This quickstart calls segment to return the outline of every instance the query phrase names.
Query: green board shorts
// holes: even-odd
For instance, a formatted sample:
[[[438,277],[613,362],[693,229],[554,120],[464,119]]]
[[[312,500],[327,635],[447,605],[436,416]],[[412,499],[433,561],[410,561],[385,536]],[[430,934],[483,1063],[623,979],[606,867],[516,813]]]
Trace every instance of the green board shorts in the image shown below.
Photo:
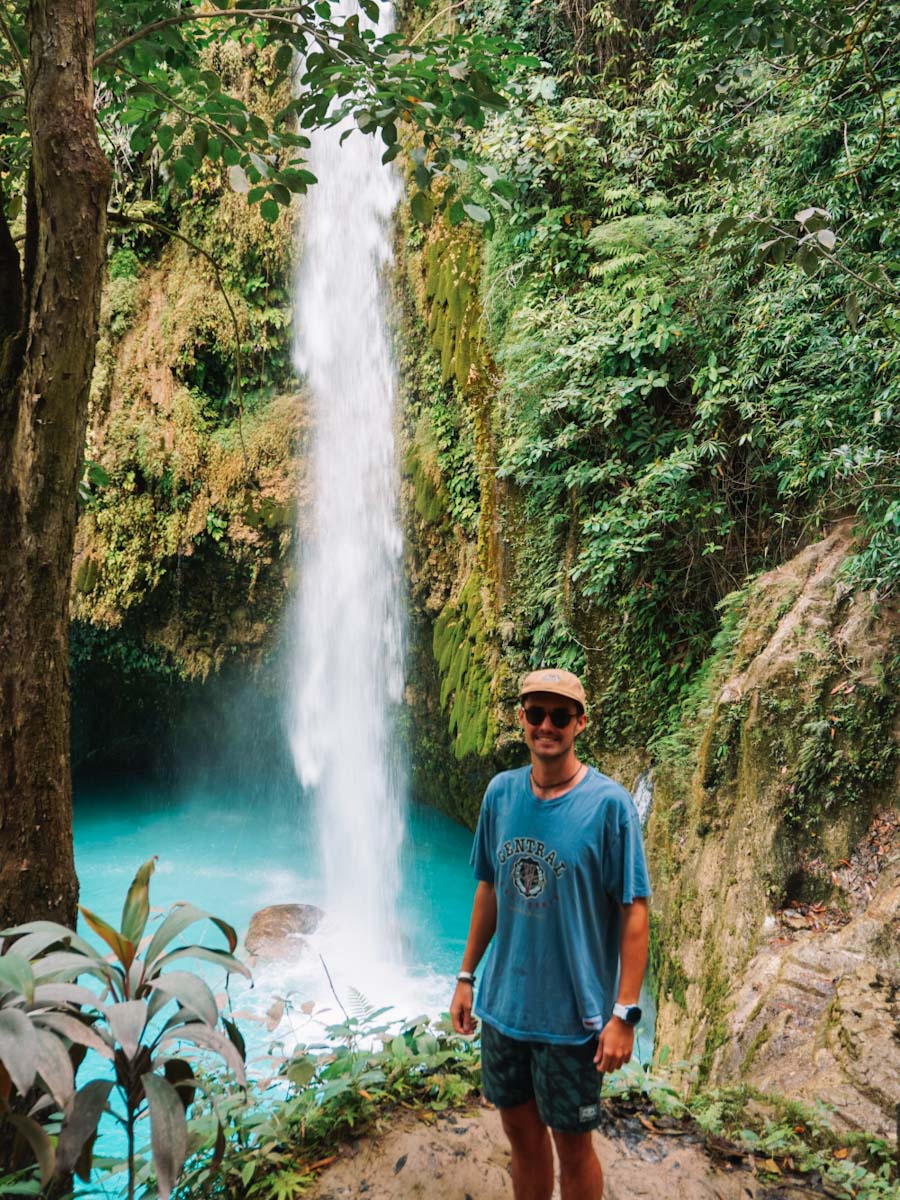
[[[485,1098],[498,1108],[513,1108],[534,1098],[541,1119],[548,1127],[559,1132],[576,1133],[588,1132],[598,1127],[600,1116],[599,1100],[602,1077],[593,1061],[597,1044],[596,1036],[581,1044],[557,1044],[513,1039],[481,1020],[482,1088]]]

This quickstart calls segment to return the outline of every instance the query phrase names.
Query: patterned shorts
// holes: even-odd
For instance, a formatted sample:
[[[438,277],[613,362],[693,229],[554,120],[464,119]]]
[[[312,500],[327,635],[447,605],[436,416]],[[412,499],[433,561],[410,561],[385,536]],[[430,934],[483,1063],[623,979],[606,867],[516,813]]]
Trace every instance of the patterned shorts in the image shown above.
[[[599,1100],[602,1078],[593,1061],[597,1043],[596,1037],[577,1045],[521,1041],[507,1036],[483,1020],[481,1026],[482,1081],[485,1098],[499,1108],[512,1108],[535,1098],[541,1120],[549,1127],[560,1132],[581,1133],[596,1129],[599,1123]]]

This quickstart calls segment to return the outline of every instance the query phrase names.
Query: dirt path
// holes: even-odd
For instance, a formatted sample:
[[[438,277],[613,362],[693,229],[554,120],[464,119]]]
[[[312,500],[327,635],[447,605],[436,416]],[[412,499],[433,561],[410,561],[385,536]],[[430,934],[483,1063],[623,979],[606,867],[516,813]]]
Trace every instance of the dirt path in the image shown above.
[[[312,1195],[318,1200],[421,1200],[512,1200],[508,1153],[496,1110],[481,1108],[466,1112],[444,1114],[427,1124],[410,1112],[391,1117],[378,1134],[346,1148],[337,1161],[322,1174]],[[770,1200],[798,1200],[816,1194],[796,1187],[766,1188],[746,1169],[715,1165],[700,1143],[689,1135],[675,1136],[645,1131],[636,1118],[611,1117],[595,1136],[606,1177],[604,1200]]]

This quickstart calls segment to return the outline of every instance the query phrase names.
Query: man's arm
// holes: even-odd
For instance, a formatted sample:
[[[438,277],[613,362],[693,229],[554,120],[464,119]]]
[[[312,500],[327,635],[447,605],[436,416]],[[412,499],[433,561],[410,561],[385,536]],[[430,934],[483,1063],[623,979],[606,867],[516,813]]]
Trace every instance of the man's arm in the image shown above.
[[[497,919],[497,903],[494,885],[481,880],[476,887],[467,941],[460,970],[474,973],[495,931]],[[458,982],[451,1002],[450,1013],[454,1029],[459,1033],[467,1035],[474,1033],[476,1026],[472,1013],[473,988],[471,983]]]
[[[637,898],[630,904],[620,906],[622,917],[620,937],[620,978],[617,1002],[626,1005],[637,1005],[646,965],[649,941],[649,912],[647,898]],[[599,1072],[614,1071],[630,1060],[634,1042],[634,1028],[614,1015],[603,1029],[599,1037],[597,1052],[594,1059]]]

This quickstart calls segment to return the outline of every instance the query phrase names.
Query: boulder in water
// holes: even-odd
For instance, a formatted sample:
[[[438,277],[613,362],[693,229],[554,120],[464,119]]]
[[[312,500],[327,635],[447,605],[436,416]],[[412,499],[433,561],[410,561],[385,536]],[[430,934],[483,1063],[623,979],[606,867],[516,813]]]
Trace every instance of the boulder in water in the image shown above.
[[[270,905],[254,913],[244,940],[248,952],[255,957],[264,960],[277,960],[294,959],[302,955],[308,944],[303,935],[313,933],[325,914],[316,905],[286,903]]]

